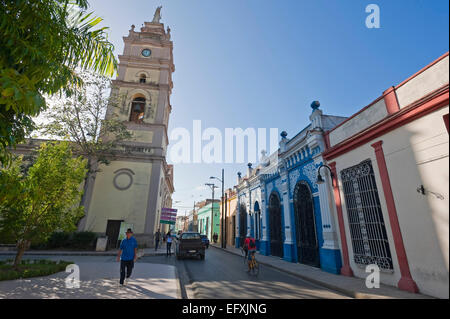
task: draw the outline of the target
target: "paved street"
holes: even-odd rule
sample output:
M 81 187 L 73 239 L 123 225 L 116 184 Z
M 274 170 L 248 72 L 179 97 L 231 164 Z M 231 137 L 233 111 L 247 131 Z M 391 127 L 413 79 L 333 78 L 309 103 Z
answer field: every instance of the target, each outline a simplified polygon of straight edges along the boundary
M 142 262 L 159 263 L 167 262 L 172 265 L 176 265 L 182 281 L 185 281 L 188 294 L 190 289 L 193 295 L 187 297 L 203 299 L 215 299 L 234 298 L 238 299 L 251 298 L 292 298 L 296 299 L 323 298 L 348 298 L 347 296 L 329 290 L 298 278 L 268 267 L 262 266 L 258 277 L 250 275 L 246 272 L 247 267 L 243 262 L 243 258 L 213 248 L 209 248 L 206 253 L 206 257 L 204 261 L 193 259 L 184 259 L 178 262 L 174 256 L 168 258 L 159 256 L 155 257 L 143 257 Z
M 206 254 L 206 259 L 202 261 L 195 259 L 176 260 L 175 256 L 150 256 L 140 258 L 136 264 L 129 286 L 123 290 L 118 289 L 117 285 L 118 277 L 118 264 L 113 256 L 27 256 L 23 258 L 42 258 L 54 260 L 60 259 L 73 261 L 80 266 L 81 289 L 65 289 L 64 281 L 68 274 L 64 272 L 46 277 L 23 280 L 0 282 L 0 298 L 176 298 L 183 297 L 204 299 L 227 298 L 239 299 L 248 298 L 348 298 L 348 297 L 271 268 L 262 266 L 258 277 L 246 273 L 246 267 L 241 257 L 230 254 L 217 249 L 209 248 Z M 183 287 L 181 294 L 178 290 L 178 285 L 175 281 L 175 267 Z M 1 261 L 13 256 L 0 256 Z

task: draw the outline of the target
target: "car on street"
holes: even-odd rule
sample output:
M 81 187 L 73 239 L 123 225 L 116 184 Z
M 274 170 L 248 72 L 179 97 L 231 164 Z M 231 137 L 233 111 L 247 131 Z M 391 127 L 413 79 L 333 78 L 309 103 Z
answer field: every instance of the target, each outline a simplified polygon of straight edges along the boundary
M 206 249 L 210 248 L 209 247 L 210 242 L 207 236 L 205 235 L 200 235 L 203 243 Z
M 178 259 L 186 257 L 198 257 L 202 260 L 206 259 L 205 258 L 205 247 L 202 241 L 201 235 L 197 232 L 183 232 L 180 236 L 176 243 L 175 252 L 177 260 Z

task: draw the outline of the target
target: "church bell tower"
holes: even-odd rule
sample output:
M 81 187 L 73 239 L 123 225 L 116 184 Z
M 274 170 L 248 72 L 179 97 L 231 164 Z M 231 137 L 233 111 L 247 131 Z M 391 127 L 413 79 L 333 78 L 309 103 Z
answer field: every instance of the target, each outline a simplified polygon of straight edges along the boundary
M 145 22 L 138 32 L 133 24 L 127 36 L 123 37 L 124 45 L 123 55 L 119 55 L 118 76 L 113 82 L 111 93 L 118 101 L 118 105 L 110 106 L 107 111 L 107 118 L 114 115 L 123 122 L 132 134 L 132 138 L 121 143 L 122 150 L 109 165 L 101 165 L 100 170 L 96 175 L 84 229 L 116 237 L 117 229 L 121 223 L 126 223 L 132 227 L 139 244 L 144 244 L 148 247 L 153 246 L 154 233 L 160 226 L 161 207 L 171 207 L 171 196 L 173 192 L 173 167 L 165 162 L 168 142 L 168 122 L 171 111 L 170 96 L 173 88 L 172 73 L 175 69 L 173 61 L 173 44 L 171 40 L 170 28 L 165 29 L 164 24 L 160 23 L 160 7 L 158 7 L 152 22 Z

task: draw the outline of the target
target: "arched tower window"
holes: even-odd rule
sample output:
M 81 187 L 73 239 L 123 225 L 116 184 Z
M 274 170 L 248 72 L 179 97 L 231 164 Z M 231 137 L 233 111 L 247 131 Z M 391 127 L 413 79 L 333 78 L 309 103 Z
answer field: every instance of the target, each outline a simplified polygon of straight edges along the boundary
M 132 121 L 138 123 L 142 123 L 143 119 L 144 119 L 145 105 L 145 98 L 141 97 L 136 97 L 132 102 L 130 117 L 130 121 Z
M 146 83 L 146 75 L 145 74 L 141 74 L 139 80 L 140 83 Z

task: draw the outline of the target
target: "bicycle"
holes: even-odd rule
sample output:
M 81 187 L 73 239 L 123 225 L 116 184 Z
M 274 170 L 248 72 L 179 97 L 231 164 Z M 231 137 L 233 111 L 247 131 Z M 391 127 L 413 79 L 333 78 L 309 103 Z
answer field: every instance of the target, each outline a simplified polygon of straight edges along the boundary
M 253 252 L 248 252 L 252 254 L 250 264 L 249 263 L 250 269 L 250 273 L 251 273 L 256 276 L 258 276 L 259 272 L 259 264 L 256 259 L 255 255 L 255 251 L 251 251 Z

